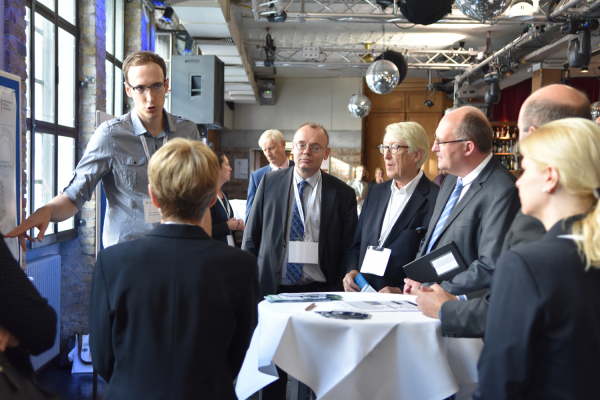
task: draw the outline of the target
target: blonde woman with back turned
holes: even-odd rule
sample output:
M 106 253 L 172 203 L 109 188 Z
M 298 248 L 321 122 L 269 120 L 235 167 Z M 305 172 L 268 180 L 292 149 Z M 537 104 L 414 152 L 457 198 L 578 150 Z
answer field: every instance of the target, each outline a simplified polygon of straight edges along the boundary
M 589 120 L 570 118 L 545 124 L 521 142 L 520 148 L 523 158 L 524 173 L 517 182 L 523 213 L 539 219 L 548 232 L 538 241 L 516 247 L 500 256 L 491 289 L 492 293 L 485 331 L 485 343 L 478 366 L 480 384 L 473 399 L 586 399 L 597 398 L 600 392 L 598 373 L 600 369 L 600 208 L 598 204 L 600 196 L 600 128 Z

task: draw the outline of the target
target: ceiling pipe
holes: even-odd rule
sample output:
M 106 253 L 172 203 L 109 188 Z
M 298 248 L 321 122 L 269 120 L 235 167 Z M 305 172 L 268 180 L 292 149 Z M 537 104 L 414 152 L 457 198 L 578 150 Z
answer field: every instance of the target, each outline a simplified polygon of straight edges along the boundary
M 571 0 L 562 6 L 555 9 L 553 13 L 548 17 L 550 18 L 554 18 L 556 17 L 563 12 L 572 7 L 579 4 L 580 3 L 584 1 L 582 0 Z
M 498 51 L 491 55 L 491 56 L 484 60 L 476 66 L 472 68 L 460 75 L 455 77 L 455 85 L 458 85 L 463 80 L 472 75 L 493 60 L 504 54 L 519 43 L 527 39 L 531 36 L 537 32 L 538 26 L 533 26 L 530 31 L 516 39 L 511 42 Z

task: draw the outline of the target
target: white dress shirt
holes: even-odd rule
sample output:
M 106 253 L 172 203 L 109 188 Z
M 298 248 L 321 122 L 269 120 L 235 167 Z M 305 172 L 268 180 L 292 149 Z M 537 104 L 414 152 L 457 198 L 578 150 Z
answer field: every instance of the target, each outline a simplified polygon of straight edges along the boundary
M 306 222 L 309 224 L 309 232 L 305 226 L 305 236 L 315 243 L 319 241 L 322 188 L 321 172 L 320 170 L 306 180 L 308 184 L 303 191 L 302 207 L 306 216 L 308 206 L 310 206 L 309 201 L 318 182 L 316 197 L 310 213 L 309 221 Z M 320 269 L 318 264 L 303 264 L 303 270 L 302 277 L 297 280 L 294 285 L 300 285 L 315 282 L 326 282 L 326 278 Z M 291 190 L 288 217 L 288 222 L 286 230 L 286 243 L 289 243 L 289 239 L 291 226 L 293 209 L 295 199 L 294 188 L 292 185 Z M 286 252 L 282 269 L 280 283 L 283 285 L 292 285 L 292 283 L 286 277 L 286 271 L 287 267 L 289 246 L 286 246 Z M 300 182 L 304 180 L 294 168 L 293 177 L 293 183 L 299 188 Z M 310 238 L 308 235 L 310 231 Z
M 415 189 L 423 175 L 423 171 L 421 169 L 416 177 L 402 188 L 398 189 L 394 181 L 391 185 L 391 195 L 386 210 L 380 235 L 380 241 L 379 246 L 382 246 L 389 233 L 411 197 Z

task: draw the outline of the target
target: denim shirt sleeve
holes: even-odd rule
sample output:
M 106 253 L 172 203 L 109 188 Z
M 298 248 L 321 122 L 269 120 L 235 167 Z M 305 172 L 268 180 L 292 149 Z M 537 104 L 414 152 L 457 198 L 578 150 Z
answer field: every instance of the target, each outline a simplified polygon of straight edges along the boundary
M 83 157 L 77 166 L 69 183 L 63 191 L 80 210 L 85 201 L 89 201 L 91 198 L 96 186 L 105 174 L 110 172 L 112 165 L 113 144 L 108 130 L 110 130 L 109 121 L 100 125 L 90 140 L 87 146 Z

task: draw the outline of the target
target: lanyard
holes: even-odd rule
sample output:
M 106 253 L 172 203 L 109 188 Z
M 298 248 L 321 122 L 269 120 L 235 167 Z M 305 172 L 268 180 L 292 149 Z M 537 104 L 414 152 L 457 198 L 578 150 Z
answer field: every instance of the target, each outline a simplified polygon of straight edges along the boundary
M 149 162 L 151 157 L 149 153 L 148 147 L 144 135 L 141 135 L 139 136 L 142 143 L 142 145 L 148 161 Z M 163 141 L 162 146 L 163 146 L 167 143 L 168 139 L 168 135 L 166 135 L 163 137 Z
M 232 217 L 230 217 L 230 212 L 229 207 L 226 207 L 223 201 L 217 195 L 217 198 L 221 204 L 224 209 L 225 209 L 227 217 L 227 221 L 228 220 Z M 225 201 L 227 201 L 227 199 L 224 193 L 222 192 L 221 192 Z
M 303 205 L 300 200 L 298 188 L 298 184 L 295 183 L 295 178 L 293 178 L 294 182 L 294 188 L 295 200 L 299 210 L 299 214 L 304 228 L 304 237 L 305 241 L 308 239 L 312 239 L 312 232 L 310 232 L 310 225 L 306 221 L 310 221 L 310 215 L 314 207 L 318 186 L 321 180 L 321 175 L 312 191 L 309 201 L 307 204 L 307 211 L 305 216 L 303 210 Z

